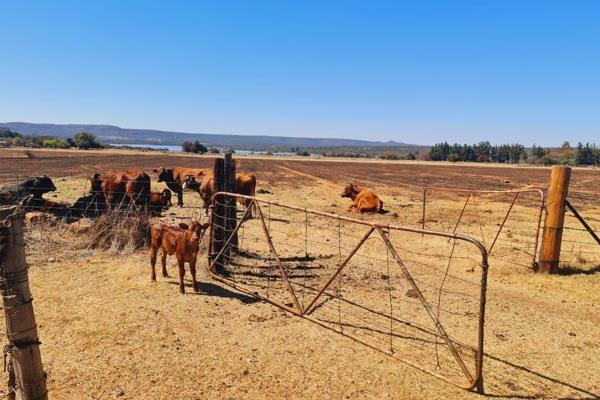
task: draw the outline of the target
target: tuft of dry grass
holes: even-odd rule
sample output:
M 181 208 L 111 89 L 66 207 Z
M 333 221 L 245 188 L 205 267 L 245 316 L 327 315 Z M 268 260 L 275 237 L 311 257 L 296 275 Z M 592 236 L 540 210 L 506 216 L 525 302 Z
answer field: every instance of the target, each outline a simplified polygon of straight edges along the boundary
M 97 218 L 87 230 L 86 234 L 80 244 L 83 248 L 90 249 L 102 249 L 109 250 L 116 253 L 130 253 L 134 251 L 148 246 L 150 239 L 150 220 L 147 214 L 143 213 L 123 213 L 115 211 L 111 211 Z

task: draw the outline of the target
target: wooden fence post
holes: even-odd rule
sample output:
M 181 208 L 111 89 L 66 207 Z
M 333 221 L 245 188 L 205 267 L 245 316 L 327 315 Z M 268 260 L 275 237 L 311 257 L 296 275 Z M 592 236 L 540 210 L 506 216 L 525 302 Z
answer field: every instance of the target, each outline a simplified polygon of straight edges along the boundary
M 210 250 L 211 254 L 210 255 L 209 266 L 211 261 L 215 261 L 214 271 L 218 274 L 223 274 L 224 272 L 223 258 L 221 256 L 219 260 L 213 260 L 221 250 L 225 241 L 225 210 L 223 198 L 217 198 L 214 204 L 212 218 L 211 216 L 212 233 Z M 220 158 L 216 158 L 214 166 L 214 193 L 220 192 L 224 190 L 224 159 Z
M 230 235 L 235 234 L 228 249 L 225 251 L 228 257 L 232 251 L 237 253 L 238 245 L 237 232 L 234 233 L 237 223 L 237 208 L 236 206 L 237 202 L 235 198 L 227 198 L 225 202 L 226 206 L 225 242 L 229 239 Z M 236 193 L 236 163 L 232 156 L 232 152 L 225 153 L 224 162 L 224 192 Z
M 46 376 L 43 370 L 37 330 L 28 278 L 28 273 L 25 255 L 25 244 L 23 236 L 23 215 L 14 213 L 14 208 L 0 210 L 0 291 L 2 295 L 6 324 L 6 333 L 9 343 L 5 348 L 5 356 L 9 355 L 9 389 L 15 390 L 8 397 L 14 399 L 17 394 L 19 399 L 29 400 L 47 399 Z
M 556 166 L 552 168 L 550 183 L 548 191 L 547 209 L 543 234 L 542 245 L 540 250 L 539 265 L 538 272 L 557 274 L 559 267 L 561 246 L 565 214 L 565 207 L 569 184 L 571 171 L 570 167 Z

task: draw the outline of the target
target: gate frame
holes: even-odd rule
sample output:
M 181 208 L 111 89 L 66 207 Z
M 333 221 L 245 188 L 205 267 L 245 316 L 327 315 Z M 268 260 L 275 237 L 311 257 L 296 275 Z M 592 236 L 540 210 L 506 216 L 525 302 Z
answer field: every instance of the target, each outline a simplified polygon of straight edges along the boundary
M 488 253 L 484 245 L 472 237 L 459 234 L 371 222 L 305 208 L 298 207 L 230 192 L 217 192 L 212 196 L 211 207 L 211 230 L 215 221 L 213 213 L 218 197 L 226 197 L 251 200 L 242 217 L 217 254 L 209 254 L 207 273 L 214 279 L 242 292 L 261 299 L 295 315 L 301 317 L 389 356 L 401 362 L 453 385 L 466 390 L 475 390 L 479 393 L 483 393 L 483 367 L 485 314 L 488 268 Z M 345 267 L 352 257 L 374 231 L 378 232 L 396 262 L 399 266 L 404 277 L 415 291 L 418 298 L 434 323 L 437 330 L 434 334 L 442 337 L 470 384 L 461 384 L 416 363 L 400 357 L 390 351 L 384 350 L 369 343 L 326 324 L 309 315 L 316 301 Z M 458 240 L 472 244 L 479 250 L 481 258 L 480 266 L 481 270 L 479 312 L 477 335 L 477 348 L 452 340 L 447 334 L 437 316 L 433 311 L 390 241 L 388 236 L 390 230 L 400 231 L 447 238 L 451 240 Z M 370 228 L 337 269 L 327 282 L 317 293 L 307 307 L 303 308 L 299 303 L 293 287 L 290 283 L 273 244 L 268 227 L 265 222 L 260 203 L 271 205 L 333 219 L 359 224 Z M 250 218 L 249 212 L 254 207 L 259 218 L 265 238 L 282 274 L 287 289 L 291 294 L 294 306 L 288 306 L 245 288 L 215 270 L 218 260 L 227 250 L 242 225 Z M 467 347 L 476 353 L 475 377 L 471 375 L 454 346 L 454 343 Z M 211 244 L 213 239 L 212 234 L 210 238 Z
M 460 193 L 468 194 L 452 232 L 454 234 L 458 228 L 465 210 L 469 201 L 474 194 L 513 194 L 512 200 L 499 228 L 495 235 L 494 239 L 487 251 L 490 256 L 495 244 L 506 223 L 519 194 L 524 193 L 537 193 L 540 197 L 540 203 L 537 217 L 536 234 L 535 232 L 531 266 L 532 270 L 536 271 L 538 267 L 538 253 L 540 233 L 542 226 L 542 220 L 546 202 L 545 194 L 540 188 L 505 190 L 475 190 L 456 188 L 448 188 L 427 186 L 423 189 L 422 212 L 422 219 L 421 223 L 422 229 L 425 229 L 426 217 L 426 213 L 427 191 L 433 192 L 437 191 L 441 192 Z

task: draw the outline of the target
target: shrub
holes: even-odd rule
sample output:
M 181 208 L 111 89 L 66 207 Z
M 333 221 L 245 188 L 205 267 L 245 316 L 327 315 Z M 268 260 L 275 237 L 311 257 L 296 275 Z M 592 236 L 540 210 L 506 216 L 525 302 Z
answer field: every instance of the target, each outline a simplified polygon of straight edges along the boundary
M 461 161 L 461 157 L 457 154 L 455 153 L 451 153 L 447 156 L 446 161 L 451 162 L 456 162 Z
M 74 135 L 73 140 L 76 146 L 81 149 L 85 149 L 104 148 L 96 139 L 96 135 L 92 133 L 86 132 L 80 132 Z
M 70 143 L 66 140 L 64 140 L 60 138 L 47 138 L 42 141 L 42 145 L 43 147 L 52 148 L 58 148 L 65 149 L 70 147 Z
M 391 152 L 386 152 L 379 156 L 380 159 L 387 160 L 400 160 L 401 158 L 399 154 Z

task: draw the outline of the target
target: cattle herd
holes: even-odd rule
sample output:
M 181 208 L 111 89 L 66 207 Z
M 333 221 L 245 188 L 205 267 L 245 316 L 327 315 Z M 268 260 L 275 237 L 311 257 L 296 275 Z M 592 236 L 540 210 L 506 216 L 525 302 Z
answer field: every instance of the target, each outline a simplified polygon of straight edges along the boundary
M 214 191 L 214 175 L 212 169 L 178 167 L 169 169 L 162 167 L 153 170 L 158 182 L 164 182 L 168 188 L 161 191 L 151 191 L 151 177 L 142 170 L 137 168 L 120 171 L 109 171 L 103 174 L 95 172 L 90 178 L 91 188 L 88 194 L 80 198 L 73 204 L 52 201 L 42 198 L 45 193 L 56 191 L 56 187 L 51 178 L 45 175 L 26 179 L 15 184 L 3 186 L 0 190 L 0 205 L 19 205 L 26 213 L 28 223 L 48 219 L 59 219 L 68 223 L 76 221 L 81 218 L 95 218 L 109 211 L 145 212 L 153 216 L 159 216 L 171 206 L 172 190 L 177 196 L 178 207 L 183 207 L 183 191 L 188 190 L 197 192 L 200 196 L 207 213 Z M 183 283 L 185 261 L 189 264 L 194 290 L 197 291 L 195 263 L 202 246 L 202 240 L 210 224 L 191 220 L 189 224 L 169 225 L 161 221 L 153 223 L 150 230 L 152 281 L 156 280 L 155 267 L 158 249 L 161 249 L 162 276 L 167 277 L 166 262 L 167 255 L 176 256 L 179 269 L 179 286 L 181 293 L 185 292 Z M 371 212 L 383 213 L 383 203 L 377 195 L 369 190 L 349 183 L 344 189 L 340 196 L 351 198 L 352 202 L 348 210 L 358 213 Z M 254 197 L 257 179 L 254 174 L 240 173 L 236 175 L 235 193 Z M 251 200 L 245 198 L 240 200 L 247 208 L 250 204 Z

